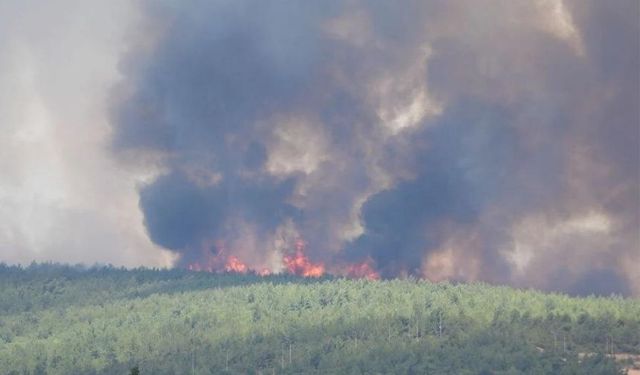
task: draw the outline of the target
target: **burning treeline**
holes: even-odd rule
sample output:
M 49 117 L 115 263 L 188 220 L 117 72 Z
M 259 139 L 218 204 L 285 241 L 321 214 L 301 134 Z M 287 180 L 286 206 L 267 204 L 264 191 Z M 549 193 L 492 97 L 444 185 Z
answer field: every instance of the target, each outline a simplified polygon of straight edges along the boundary
M 283 272 L 298 276 L 315 278 L 323 276 L 327 271 L 323 262 L 312 262 L 305 253 L 305 242 L 299 239 L 295 241 L 294 249 L 282 255 L 280 264 L 273 268 L 267 266 L 254 268 L 249 266 L 241 260 L 238 256 L 230 254 L 226 247 L 219 243 L 214 249 L 204 252 L 201 260 L 196 262 L 189 263 L 185 268 L 195 271 L 238 273 L 242 274 L 247 273 L 254 273 L 263 276 Z M 376 280 L 381 277 L 373 268 L 369 259 L 361 263 L 350 264 L 332 269 L 331 274 L 342 275 L 351 278 L 365 278 L 371 280 Z

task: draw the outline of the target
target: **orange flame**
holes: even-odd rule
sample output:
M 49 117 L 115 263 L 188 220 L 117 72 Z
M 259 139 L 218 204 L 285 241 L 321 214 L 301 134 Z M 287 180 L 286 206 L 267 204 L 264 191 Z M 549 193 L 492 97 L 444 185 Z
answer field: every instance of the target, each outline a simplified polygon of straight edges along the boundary
M 375 271 L 371 265 L 371 260 L 367 260 L 358 264 L 354 264 L 350 265 L 347 269 L 347 276 L 351 278 L 365 278 L 371 280 L 376 280 L 380 279 L 379 273 Z
M 194 271 L 218 272 L 223 271 L 234 273 L 246 273 L 250 269 L 237 256 L 231 255 L 227 255 L 227 250 L 223 241 L 217 241 L 215 246 L 217 250 L 215 253 L 204 248 L 202 252 L 202 257 L 200 261 L 187 265 L 187 269 Z
M 229 256 L 227 260 L 224 268 L 226 272 L 237 273 L 245 273 L 248 271 L 248 267 L 235 256 L 231 255 L 232 256 Z
M 303 241 L 297 240 L 295 246 L 295 253 L 293 256 L 285 255 L 283 258 L 283 263 L 291 274 L 307 277 L 321 277 L 325 272 L 325 268 L 323 263 L 312 263 L 304 253 L 304 249 L 305 245 Z
M 235 255 L 226 255 L 227 251 L 223 244 L 218 244 L 218 250 L 216 254 L 209 252 L 203 252 L 203 259 L 198 262 L 189 264 L 185 267 L 190 271 L 201 272 L 224 272 L 241 274 L 252 273 L 261 276 L 265 276 L 273 274 L 273 270 L 267 267 L 259 268 L 251 268 Z M 295 249 L 293 254 L 283 256 L 282 261 L 286 271 L 291 274 L 306 277 L 320 277 L 324 275 L 326 271 L 324 263 L 314 263 L 305 255 L 305 244 L 301 239 L 295 242 Z M 338 273 L 354 279 L 365 278 L 371 280 L 376 280 L 380 279 L 380 274 L 376 271 L 372 260 L 369 258 L 362 262 L 344 266 L 336 270 Z
M 267 268 L 262 268 L 262 269 L 256 272 L 259 276 L 267 276 L 272 274 L 271 270 Z

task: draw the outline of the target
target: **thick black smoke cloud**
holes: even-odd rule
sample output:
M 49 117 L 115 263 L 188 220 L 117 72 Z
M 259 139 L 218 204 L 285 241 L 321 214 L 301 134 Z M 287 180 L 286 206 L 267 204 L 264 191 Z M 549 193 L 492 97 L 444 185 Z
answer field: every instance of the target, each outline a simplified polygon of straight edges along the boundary
M 159 164 L 165 172 L 140 190 L 140 205 L 153 242 L 181 254 L 180 264 L 195 262 L 220 243 L 255 267 L 270 266 L 295 238 L 305 239 L 310 257 L 338 271 L 345 263 L 371 261 L 383 276 L 412 275 L 434 279 L 480 280 L 587 294 L 591 292 L 640 294 L 639 187 L 639 53 L 638 3 L 633 1 L 597 2 L 549 0 L 528 3 L 494 2 L 305 2 L 193 1 L 180 2 L 142 2 L 143 21 L 131 34 L 131 46 L 121 61 L 122 81 L 113 94 L 114 151 L 131 162 Z
M 435 126 L 412 136 L 416 139 L 430 140 L 431 146 L 416 154 L 417 176 L 407 181 L 400 182 L 393 187 L 371 196 L 363 206 L 362 217 L 367 229 L 352 245 L 350 249 L 363 254 L 371 254 L 380 266 L 389 265 L 388 275 L 396 274 L 399 268 L 418 275 L 422 274 L 421 265 L 425 249 L 436 249 L 444 239 L 438 224 L 443 221 L 451 221 L 463 226 L 477 222 L 490 205 L 510 190 L 517 188 L 508 171 L 513 170 L 514 157 L 518 154 L 516 134 L 507 126 L 509 119 L 503 109 L 465 100 L 445 112 Z M 502 260 L 495 253 L 497 249 L 488 249 L 483 256 L 486 262 L 485 266 L 495 269 L 494 273 L 503 277 L 506 270 Z M 499 233 L 491 233 L 494 238 Z
M 291 183 L 285 182 L 271 185 L 267 182 L 260 186 L 251 181 L 238 180 L 209 187 L 199 187 L 193 184 L 185 174 L 174 173 L 158 178 L 153 184 L 141 189 L 141 205 L 144 209 L 147 227 L 154 242 L 169 249 L 192 249 L 199 248 L 201 239 L 210 237 L 219 238 L 232 235 L 225 226 L 224 219 L 233 217 L 240 220 L 263 224 L 260 228 L 263 232 L 273 231 L 286 217 L 294 217 L 297 210 L 283 201 L 292 192 Z

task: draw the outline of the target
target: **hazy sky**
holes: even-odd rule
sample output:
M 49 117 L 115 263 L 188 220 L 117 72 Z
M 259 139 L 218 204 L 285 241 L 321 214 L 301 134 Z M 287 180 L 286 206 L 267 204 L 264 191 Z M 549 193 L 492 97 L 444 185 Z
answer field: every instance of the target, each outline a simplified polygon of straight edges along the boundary
M 44 1 L 0 0 L 0 262 L 52 261 L 176 267 L 201 260 L 223 248 L 253 267 L 281 268 L 280 259 L 301 238 L 310 257 L 338 273 L 347 264 L 366 261 L 386 277 L 409 275 L 437 280 L 478 280 L 569 292 L 640 295 L 640 4 L 636 0 L 438 1 L 180 1 Z

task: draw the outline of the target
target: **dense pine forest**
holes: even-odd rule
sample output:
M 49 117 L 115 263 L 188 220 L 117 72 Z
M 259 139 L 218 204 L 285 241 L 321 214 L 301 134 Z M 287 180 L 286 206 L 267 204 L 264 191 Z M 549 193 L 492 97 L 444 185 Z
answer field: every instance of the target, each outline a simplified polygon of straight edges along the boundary
M 122 269 L 111 267 L 90 268 L 44 264 L 25 267 L 0 265 L 0 374 L 170 374 L 621 374 L 632 368 L 640 350 L 640 300 L 614 296 L 580 298 L 480 284 L 431 283 L 412 279 L 375 281 L 332 278 L 300 278 L 288 275 L 218 274 L 180 270 Z

